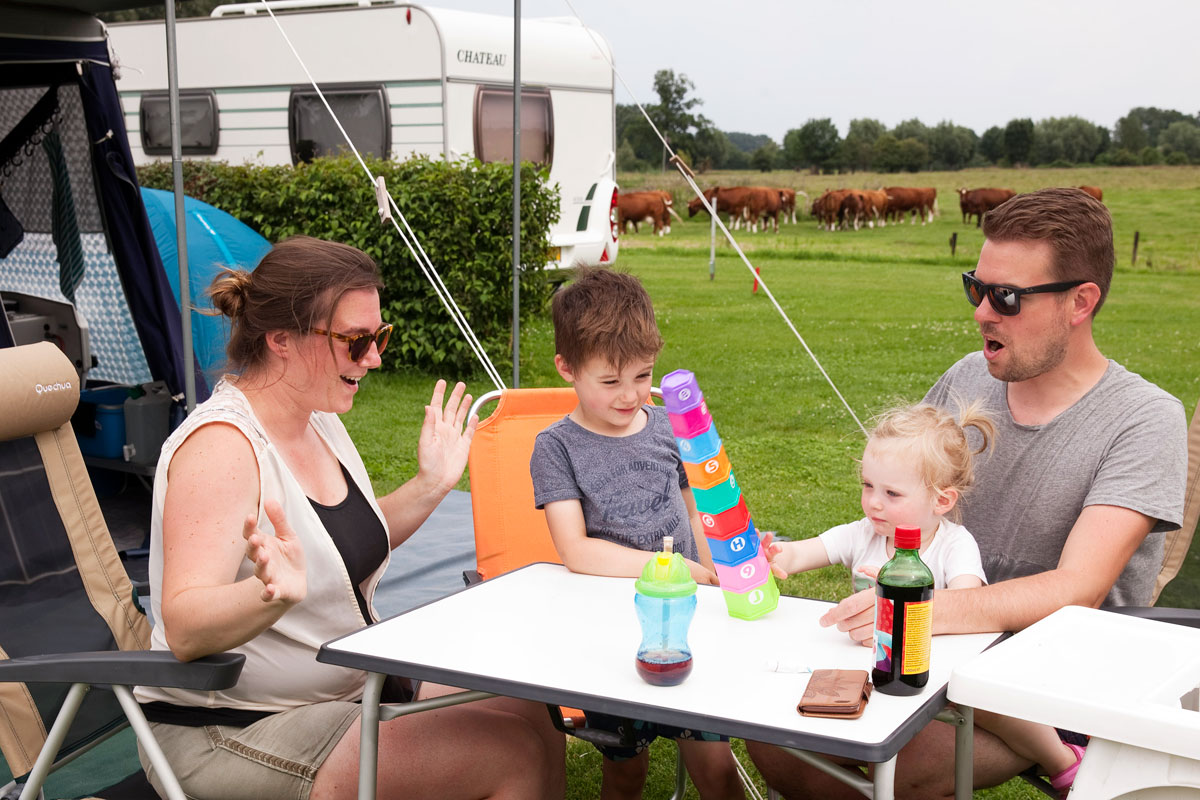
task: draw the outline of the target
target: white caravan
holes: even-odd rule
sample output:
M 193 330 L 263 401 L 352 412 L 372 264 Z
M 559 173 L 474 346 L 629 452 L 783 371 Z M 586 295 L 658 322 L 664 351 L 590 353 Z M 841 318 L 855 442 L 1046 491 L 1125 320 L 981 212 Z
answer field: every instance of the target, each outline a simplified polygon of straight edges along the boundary
M 473 155 L 484 161 L 511 161 L 513 33 L 512 18 L 405 4 L 314 8 L 312 0 L 275 0 L 271 8 L 356 146 L 363 152 L 402 160 L 416 154 L 454 158 Z M 210 17 L 177 20 L 183 155 L 187 158 L 289 165 L 338 151 L 345 143 L 293 53 L 259 2 L 218 7 Z M 550 235 L 557 266 L 611 264 L 617 255 L 613 72 L 598 46 L 609 53 L 607 41 L 572 18 L 523 19 L 521 31 L 522 159 L 550 165 L 550 181 L 559 185 L 562 212 Z M 119 90 L 136 163 L 170 159 L 170 146 L 165 35 L 162 21 L 110 25 L 111 45 L 121 64 Z

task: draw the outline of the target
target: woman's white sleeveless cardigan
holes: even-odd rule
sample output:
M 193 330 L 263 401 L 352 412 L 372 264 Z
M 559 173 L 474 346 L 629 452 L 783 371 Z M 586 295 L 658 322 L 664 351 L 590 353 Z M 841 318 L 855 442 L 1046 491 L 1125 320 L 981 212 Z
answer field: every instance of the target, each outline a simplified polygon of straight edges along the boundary
M 221 421 L 236 426 L 251 443 L 257 459 L 260 479 L 258 527 L 267 534 L 274 530 L 262 507 L 266 498 L 279 500 L 289 522 L 300 539 L 306 558 L 308 591 L 304 599 L 253 640 L 233 650 L 247 656 L 238 684 L 229 690 L 208 692 L 138 687 L 135 694 L 141 702 L 160 700 L 180 705 L 278 711 L 323 701 L 360 699 L 365 681 L 365 672 L 318 663 L 315 658 L 322 643 L 365 626 L 346 568 L 340 555 L 305 494 L 265 432 L 244 395 L 227 381 L 219 383 L 210 399 L 198 406 L 164 444 L 155 476 L 149 569 L 153 617 L 152 650 L 167 650 L 168 631 L 163 628 L 161 608 L 163 561 L 162 521 L 169 465 L 179 446 L 200 426 Z M 380 519 L 384 536 L 388 531 L 361 458 L 337 414 L 317 412 L 310 418 L 314 428 L 347 470 Z M 378 618 L 371 603 L 375 589 L 389 562 L 388 557 L 361 587 L 374 618 Z M 250 561 L 243 559 L 236 576 L 239 581 L 254 574 Z

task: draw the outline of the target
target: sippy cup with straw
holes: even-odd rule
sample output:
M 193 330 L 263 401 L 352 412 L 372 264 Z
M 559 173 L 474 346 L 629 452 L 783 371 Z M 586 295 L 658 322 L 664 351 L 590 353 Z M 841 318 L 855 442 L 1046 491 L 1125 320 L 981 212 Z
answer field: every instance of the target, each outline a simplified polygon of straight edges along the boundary
M 636 665 L 639 675 L 651 685 L 670 686 L 682 683 L 692 670 L 692 655 L 687 639 L 687 632 L 695 611 L 697 586 L 681 554 L 672 552 L 673 537 L 664 537 L 663 550 L 654 554 L 635 583 L 635 605 L 642 633 L 642 640 L 636 655 Z

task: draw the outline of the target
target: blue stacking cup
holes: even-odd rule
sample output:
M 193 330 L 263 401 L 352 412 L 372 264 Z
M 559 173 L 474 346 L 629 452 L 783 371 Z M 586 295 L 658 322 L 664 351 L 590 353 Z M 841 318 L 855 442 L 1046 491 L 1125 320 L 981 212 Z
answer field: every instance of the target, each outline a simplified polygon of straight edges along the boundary
M 696 464 L 702 463 L 720 453 L 721 441 L 717 433 L 716 427 L 713 423 L 706 431 L 688 439 L 676 437 L 676 443 L 683 461 Z
M 752 520 L 744 531 L 725 539 L 707 537 L 707 541 L 713 561 L 728 566 L 733 566 L 756 556 L 760 549 L 760 540 Z

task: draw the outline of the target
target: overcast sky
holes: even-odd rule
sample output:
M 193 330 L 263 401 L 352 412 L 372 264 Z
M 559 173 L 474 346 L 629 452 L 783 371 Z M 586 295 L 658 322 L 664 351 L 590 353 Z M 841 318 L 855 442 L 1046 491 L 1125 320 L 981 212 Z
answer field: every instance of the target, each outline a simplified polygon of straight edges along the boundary
M 1200 0 L 1001 0 L 989 4 L 967 0 L 822 0 L 570 0 L 585 24 L 603 34 L 612 46 L 617 69 L 640 103 L 654 102 L 653 74 L 664 67 L 689 76 L 703 105 L 697 109 L 722 130 L 768 134 L 781 144 L 784 133 L 811 118 L 831 118 L 844 136 L 850 119 L 872 116 L 890 127 L 913 116 L 930 126 L 947 119 L 979 133 L 1018 117 L 1080 116 L 1109 128 L 1133 106 L 1156 106 L 1195 114 L 1200 111 Z M 511 15 L 514 3 L 504 0 L 429 0 L 429 5 Z M 566 0 L 522 0 L 523 17 L 572 15 Z M 617 102 L 633 101 L 617 81 Z

